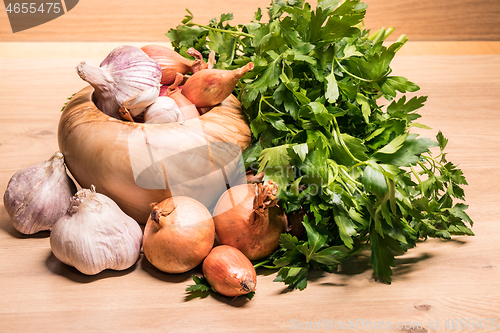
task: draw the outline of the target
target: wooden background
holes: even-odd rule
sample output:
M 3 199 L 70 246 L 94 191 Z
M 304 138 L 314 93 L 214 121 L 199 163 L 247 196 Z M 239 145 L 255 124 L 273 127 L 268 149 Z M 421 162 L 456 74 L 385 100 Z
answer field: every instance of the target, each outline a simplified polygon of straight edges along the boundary
M 162 41 L 166 39 L 164 33 L 179 24 L 186 13 L 184 9 L 188 8 L 194 15 L 196 22 L 204 24 L 223 13 L 235 13 L 234 23 L 248 22 L 258 7 L 265 9 L 269 4 L 270 0 L 232 0 L 228 1 L 214 0 L 186 0 L 182 1 L 162 0 L 129 1 L 117 0 L 80 0 L 76 7 L 62 17 L 37 27 L 13 34 L 9 24 L 3 2 L 0 6 L 0 41 Z M 393 39 L 404 33 L 412 40 L 500 40 L 500 1 L 495 0 L 365 0 L 369 7 L 366 19 L 366 27 L 374 29 L 392 26 L 396 28 Z M 316 0 L 309 3 L 315 4 Z

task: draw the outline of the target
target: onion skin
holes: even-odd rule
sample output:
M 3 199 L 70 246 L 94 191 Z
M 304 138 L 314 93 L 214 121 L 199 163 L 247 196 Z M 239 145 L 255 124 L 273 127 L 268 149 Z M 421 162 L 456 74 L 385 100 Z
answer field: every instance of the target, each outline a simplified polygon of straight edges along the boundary
M 93 183 L 100 192 L 115 201 L 124 212 L 141 224 L 145 224 L 151 212 L 150 203 L 161 201 L 172 196 L 169 184 L 163 188 L 146 188 L 137 184 L 131 163 L 131 156 L 144 153 L 144 137 L 133 136 L 132 133 L 144 130 L 148 133 L 149 144 L 161 145 L 163 149 L 174 152 L 182 152 L 191 148 L 193 139 L 206 142 L 226 142 L 232 144 L 241 152 L 250 144 L 251 134 L 247 118 L 241 109 L 239 101 L 232 95 L 205 115 L 182 123 L 150 124 L 126 122 L 108 116 L 99 110 L 92 101 L 93 88 L 88 86 L 73 96 L 61 115 L 58 131 L 58 141 L 60 150 L 64 156 L 67 168 L 82 187 L 89 188 Z M 186 191 L 191 190 L 195 193 L 206 193 L 206 206 L 215 204 L 220 195 L 215 188 L 219 182 L 219 178 L 211 174 L 194 184 L 185 184 Z M 226 156 L 219 154 L 214 161 L 222 165 L 227 165 Z M 240 171 L 228 168 L 227 172 L 230 179 Z M 194 168 L 188 172 L 197 172 Z M 200 125 L 203 131 L 199 131 Z
M 215 229 L 212 216 L 205 206 L 190 197 L 173 197 L 155 205 L 146 224 L 143 241 L 143 252 L 149 262 L 161 271 L 174 274 L 187 272 L 199 265 L 212 249 L 214 243 Z
M 166 96 L 171 98 L 174 100 L 182 114 L 184 120 L 196 118 L 200 116 L 199 112 L 195 105 L 188 100 L 181 92 L 179 85 L 184 80 L 184 76 L 180 73 L 177 73 L 174 83 L 168 87 L 166 92 Z
M 150 44 L 142 47 L 141 49 L 152 59 L 158 63 L 162 72 L 161 84 L 170 84 L 174 82 L 177 73 L 187 74 L 188 73 L 194 73 L 200 70 L 208 68 L 208 66 L 201 57 L 201 54 L 194 53 L 190 49 L 189 54 L 196 58 L 195 60 L 191 60 L 187 59 L 175 51 L 167 47 L 159 45 Z
M 254 64 L 251 62 L 240 68 L 233 70 L 207 69 L 197 72 L 188 78 L 181 91 L 184 96 L 199 108 L 204 108 L 216 105 L 222 102 L 226 97 L 232 93 L 239 79 L 248 71 L 253 69 Z
M 224 193 L 220 198 L 215 208 L 213 213 L 216 231 L 216 240 L 221 244 L 233 246 L 241 251 L 251 260 L 256 260 L 261 259 L 271 254 L 278 248 L 280 240 L 280 235 L 286 231 L 287 220 L 285 212 L 280 208 L 276 206 L 276 199 L 264 204 L 259 203 L 259 194 L 261 184 L 243 184 L 231 188 Z
M 257 281 L 256 272 L 251 262 L 242 252 L 235 248 L 227 245 L 219 245 L 212 249 L 209 255 L 204 260 L 202 268 L 204 276 L 212 287 L 221 294 L 230 297 L 234 297 L 246 294 L 255 290 Z

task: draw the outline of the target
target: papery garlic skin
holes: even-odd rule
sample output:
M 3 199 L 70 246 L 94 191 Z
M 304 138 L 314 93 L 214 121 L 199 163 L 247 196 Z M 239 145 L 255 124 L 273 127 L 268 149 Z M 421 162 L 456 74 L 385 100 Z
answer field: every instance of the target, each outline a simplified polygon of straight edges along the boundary
M 128 109 L 132 117 L 136 116 L 142 112 L 148 107 L 154 103 L 155 103 L 159 96 L 161 86 L 162 85 L 158 84 L 128 99 L 122 103 L 122 106 Z
M 123 102 L 154 87 L 154 90 L 160 83 L 162 73 L 160 67 L 157 62 L 152 59 L 142 50 L 133 46 L 125 45 L 113 49 L 98 67 L 84 61 L 77 66 L 77 72 L 80 77 L 94 87 L 94 99 L 97 107 L 106 114 L 117 119 L 121 119 L 120 115 L 118 111 Z M 158 95 L 156 95 L 146 106 L 153 103 Z M 136 113 L 140 113 L 143 110 L 137 110 Z
M 144 123 L 163 123 L 182 122 L 184 121 L 183 116 L 176 103 L 172 98 L 165 96 L 159 96 L 155 103 L 146 108 L 144 112 Z
M 45 161 L 21 170 L 15 173 L 10 180 L 3 198 L 6 210 L 9 215 L 14 226 L 19 232 L 29 235 L 34 234 L 40 231 L 50 230 L 53 224 L 66 213 L 72 197 L 76 191 L 76 186 L 66 172 L 63 154 L 57 151 L 52 157 Z
M 142 243 L 142 230 L 136 221 L 127 215 L 108 197 L 93 190 L 83 189 L 75 194 L 66 214 L 55 223 L 52 229 L 50 237 L 50 243 L 53 254 L 61 261 L 66 264 L 74 267 L 84 274 L 89 275 L 94 275 L 106 269 L 119 270 L 124 270 L 129 268 L 138 260 Z

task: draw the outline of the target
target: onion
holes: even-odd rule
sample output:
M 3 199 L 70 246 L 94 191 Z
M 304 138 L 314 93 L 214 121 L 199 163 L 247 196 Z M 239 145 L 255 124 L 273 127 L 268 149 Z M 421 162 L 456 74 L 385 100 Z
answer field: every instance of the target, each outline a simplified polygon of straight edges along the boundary
M 251 62 L 240 68 L 233 70 L 211 69 L 207 69 L 197 72 L 188 78 L 182 89 L 182 94 L 199 108 L 203 108 L 213 106 L 220 103 L 232 93 L 238 81 L 247 71 L 252 70 L 254 66 L 252 62 Z
M 173 50 L 164 46 L 150 44 L 141 48 L 148 56 L 159 64 L 162 72 L 161 83 L 166 85 L 173 83 L 177 73 L 187 74 L 188 73 L 194 73 L 202 69 L 207 68 L 207 64 L 203 61 L 201 53 L 192 48 L 187 51 L 187 53 L 197 59 L 194 60 L 189 60 Z
M 257 281 L 255 269 L 249 259 L 240 251 L 233 247 L 225 245 L 219 245 L 213 249 L 205 259 L 202 267 L 203 273 L 208 282 L 216 291 L 225 296 L 234 297 L 246 294 L 255 290 Z
M 181 119 L 186 120 L 196 118 L 200 115 L 195 105 L 191 102 L 182 94 L 178 84 L 181 84 L 184 79 L 184 77 L 181 73 L 177 73 L 175 80 L 167 89 L 166 96 L 173 99 L 177 105 L 182 115 Z
M 163 162 L 167 153 L 181 156 L 186 152 L 202 145 L 206 148 L 207 143 L 226 143 L 235 149 L 224 155 L 223 151 L 211 157 L 200 156 L 211 167 L 212 163 L 225 167 L 226 176 L 230 181 L 241 174 L 239 165 L 231 166 L 230 161 L 234 160 L 235 151 L 241 153 L 250 143 L 251 135 L 246 116 L 241 109 L 239 101 L 232 95 L 220 105 L 215 107 L 207 114 L 183 123 L 151 124 L 126 122 L 109 117 L 99 110 L 92 101 L 93 88 L 89 86 L 79 92 L 70 100 L 60 118 L 58 133 L 59 147 L 64 156 L 67 168 L 82 187 L 87 188 L 94 184 L 100 192 L 115 201 L 124 212 L 141 224 L 145 224 L 151 211 L 150 204 L 172 196 L 172 184 L 165 181 L 163 171 Z M 226 189 L 225 183 L 221 184 L 221 172 L 201 173 L 199 164 L 185 163 L 177 166 L 193 179 L 177 185 L 183 187 L 182 191 L 174 191 L 174 195 L 185 195 L 195 198 L 207 206 L 212 206 Z M 152 183 L 141 182 L 141 177 L 147 175 L 148 171 Z M 202 192 L 203 198 L 196 198 Z M 150 159 L 150 152 L 154 159 Z
M 162 85 L 160 88 L 159 97 L 163 96 L 167 96 L 167 90 L 169 86 L 167 85 Z
M 277 192 L 277 186 L 274 182 L 270 181 L 265 185 L 259 184 L 244 184 L 233 187 L 226 191 L 220 198 L 215 208 L 213 213 L 216 231 L 216 239 L 221 244 L 233 246 L 241 251 L 251 260 L 261 259 L 273 253 L 279 245 L 280 235 L 286 231 L 286 216 L 283 210 L 277 206 L 277 200 L 275 196 Z
M 145 227 L 143 242 L 143 248 L 144 254 L 149 262 L 160 270 L 169 273 L 184 273 L 199 265 L 209 253 L 213 246 L 215 232 L 213 219 L 206 207 L 194 199 L 187 197 L 171 197 L 158 204 L 155 204 Z

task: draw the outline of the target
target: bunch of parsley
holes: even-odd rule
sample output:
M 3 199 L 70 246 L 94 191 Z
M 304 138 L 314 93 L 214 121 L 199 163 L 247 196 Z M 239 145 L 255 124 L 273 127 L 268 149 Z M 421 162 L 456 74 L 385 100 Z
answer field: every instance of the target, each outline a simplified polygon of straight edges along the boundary
M 415 246 L 417 241 L 430 237 L 449 238 L 453 235 L 472 235 L 472 221 L 465 212 L 463 185 L 467 183 L 460 169 L 447 160 L 444 151 L 447 141 L 440 131 L 435 141 L 409 133 L 412 127 L 427 127 L 415 121 L 421 116 L 416 111 L 423 106 L 427 97 L 414 97 L 408 100 L 404 93 L 417 91 L 419 87 L 402 76 L 391 76 L 390 62 L 407 39 L 404 35 L 388 47 L 383 43 L 390 32 L 383 29 L 373 33 L 363 28 L 363 20 L 367 6 L 358 0 L 319 0 L 315 9 L 302 0 L 274 0 L 267 9 L 269 20 L 263 23 L 260 7 L 250 23 L 230 26 L 231 14 L 224 14 L 205 25 L 194 23 L 190 11 L 181 24 L 167 33 L 175 50 L 183 54 L 192 46 L 207 56 L 212 49 L 217 53 L 216 69 L 234 69 L 252 61 L 256 67 L 242 78 L 234 92 L 239 98 L 249 118 L 253 138 L 251 146 L 244 151 L 245 166 L 256 171 L 265 171 L 265 179 L 272 179 L 279 184 L 281 204 L 289 215 L 302 211 L 306 212 L 302 223 L 305 229 L 304 238 L 285 233 L 281 237 L 281 247 L 272 256 L 255 265 L 279 269 L 276 280 L 302 290 L 307 286 L 308 270 L 318 268 L 330 272 L 335 271 L 341 262 L 365 249 L 371 250 L 370 261 L 376 278 L 390 284 L 396 256 Z M 388 104 L 384 106 L 377 102 L 381 99 Z

